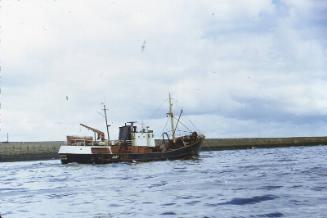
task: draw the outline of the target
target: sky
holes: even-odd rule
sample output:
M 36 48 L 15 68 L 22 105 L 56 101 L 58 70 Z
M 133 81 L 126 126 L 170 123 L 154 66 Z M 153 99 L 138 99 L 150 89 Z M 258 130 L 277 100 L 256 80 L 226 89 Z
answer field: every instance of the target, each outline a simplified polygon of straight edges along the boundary
M 7 132 L 11 141 L 65 140 L 66 135 L 93 135 L 88 131 L 82 129 L 78 124 L 83 123 L 105 131 L 105 126 L 102 109 L 104 103 L 109 109 L 108 114 L 111 138 L 117 138 L 118 127 L 129 121 L 138 121 L 139 126 L 150 126 L 155 132 L 155 137 L 159 138 L 166 125 L 168 105 L 168 92 L 172 94 L 176 117 L 183 108 L 180 130 L 198 130 L 208 138 L 256 137 L 323 136 L 327 135 L 327 27 L 327 0 L 158 0 L 121 0 L 117 1 L 99 0 L 0 0 L 0 49 L 1 79 L 0 140 L 5 142 Z

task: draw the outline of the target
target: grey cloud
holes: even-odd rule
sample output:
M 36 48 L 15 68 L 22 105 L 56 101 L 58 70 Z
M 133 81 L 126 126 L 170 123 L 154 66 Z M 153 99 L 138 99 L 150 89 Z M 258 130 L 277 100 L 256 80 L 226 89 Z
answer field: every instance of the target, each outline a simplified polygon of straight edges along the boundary
M 5 15 L 3 34 L 3 84 L 4 88 L 2 129 L 16 135 L 17 141 L 29 138 L 45 140 L 63 138 L 67 134 L 76 130 L 73 123 L 86 122 L 95 126 L 103 126 L 102 117 L 96 114 L 104 101 L 110 109 L 110 119 L 114 128 L 128 120 L 141 120 L 152 123 L 159 132 L 167 107 L 165 103 L 154 113 L 157 107 L 166 99 L 169 91 L 177 100 L 176 113 L 184 107 L 185 116 L 196 121 L 207 135 L 243 136 L 257 133 L 259 126 L 262 135 L 295 134 L 290 128 L 297 126 L 299 134 L 310 133 L 310 125 L 321 130 L 326 108 L 325 95 L 322 90 L 326 80 L 326 50 L 323 35 L 319 32 L 305 31 L 313 26 L 320 31 L 324 28 L 318 22 L 324 20 L 323 10 L 316 7 L 308 7 L 307 1 L 277 1 L 273 4 L 270 0 L 240 1 L 235 5 L 228 0 L 222 0 L 220 5 L 213 1 L 194 2 L 140 1 L 121 1 L 114 5 L 103 2 L 79 3 L 79 8 L 76 1 L 49 3 L 40 2 L 4 4 Z M 140 47 L 145 40 L 147 44 L 145 51 L 140 53 Z M 42 129 L 42 134 L 36 135 L 36 129 Z M 218 129 L 215 121 L 223 124 Z M 269 130 L 261 127 L 269 124 Z
M 327 123 L 327 114 L 316 114 L 314 113 L 302 115 L 298 115 L 285 110 L 285 104 L 272 99 L 262 99 L 247 97 L 249 98 L 236 98 L 236 100 L 241 103 L 245 107 L 235 112 L 230 114 L 226 114 L 226 116 L 236 119 L 245 120 L 255 120 L 259 122 L 276 122 L 281 123 L 286 122 L 295 124 L 299 125 L 304 124 L 313 124 L 319 122 Z

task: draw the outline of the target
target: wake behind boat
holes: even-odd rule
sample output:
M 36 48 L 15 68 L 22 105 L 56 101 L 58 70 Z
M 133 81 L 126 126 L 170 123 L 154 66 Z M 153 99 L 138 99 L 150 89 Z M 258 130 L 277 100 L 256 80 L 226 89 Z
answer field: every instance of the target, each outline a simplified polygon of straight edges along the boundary
M 119 138 L 115 141 L 106 140 L 104 132 L 83 124 L 80 125 L 94 132 L 95 136 L 99 141 L 93 140 L 93 137 L 67 136 L 67 144 L 60 147 L 59 151 L 59 155 L 62 163 L 65 164 L 73 162 L 82 163 L 90 163 L 101 164 L 119 162 L 131 162 L 135 161 L 140 162 L 165 160 L 184 159 L 192 158 L 198 156 L 204 137 L 204 136 L 194 131 L 190 134 L 178 137 L 175 136 L 176 131 L 182 112 L 177 120 L 176 126 L 174 123 L 174 115 L 172 109 L 172 102 L 169 94 L 169 111 L 167 114 L 170 119 L 171 125 L 171 132 L 170 137 L 167 132 L 162 133 L 162 141 L 156 145 L 154 137 L 154 132 L 148 128 L 144 128 L 138 129 L 134 122 L 129 122 L 119 128 Z M 105 105 L 104 107 L 105 116 L 108 139 L 109 137 L 109 133 Z

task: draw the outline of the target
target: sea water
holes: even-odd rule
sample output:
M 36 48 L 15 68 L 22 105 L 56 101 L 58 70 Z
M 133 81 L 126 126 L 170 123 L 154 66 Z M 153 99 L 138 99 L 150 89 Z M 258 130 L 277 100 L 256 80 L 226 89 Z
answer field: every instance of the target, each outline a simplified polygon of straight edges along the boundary
M 327 146 L 318 146 L 314 147 L 306 147 L 271 149 L 259 149 L 205 152 L 201 152 L 200 157 L 194 160 L 184 160 L 141 163 L 121 163 L 102 165 L 92 165 L 74 164 L 62 165 L 59 160 L 0 163 L 0 212 L 4 218 L 25 217 L 120 217 L 306 217 L 327 217 Z

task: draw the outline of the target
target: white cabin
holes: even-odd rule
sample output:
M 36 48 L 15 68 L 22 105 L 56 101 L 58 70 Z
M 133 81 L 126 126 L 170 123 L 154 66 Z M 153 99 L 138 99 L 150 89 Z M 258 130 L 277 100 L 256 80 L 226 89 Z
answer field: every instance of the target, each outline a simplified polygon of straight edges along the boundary
M 142 129 L 141 131 L 137 131 L 137 127 L 133 124 L 136 122 L 127 122 L 131 125 L 127 125 L 127 123 L 125 123 L 125 126 L 120 127 L 119 136 L 119 140 L 122 141 L 128 142 L 133 146 L 142 146 L 155 147 L 155 143 L 153 130 L 151 130 L 147 127 L 146 129 Z
M 153 130 L 146 130 L 144 129 L 140 132 L 132 132 L 131 135 L 132 145 L 135 146 L 144 146 L 155 147 L 155 143 Z

